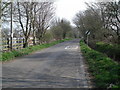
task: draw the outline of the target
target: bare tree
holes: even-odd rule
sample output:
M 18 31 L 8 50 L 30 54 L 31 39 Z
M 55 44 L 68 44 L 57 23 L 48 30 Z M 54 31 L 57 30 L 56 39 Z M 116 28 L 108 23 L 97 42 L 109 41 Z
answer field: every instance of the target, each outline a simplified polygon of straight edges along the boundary
M 87 40 L 88 33 L 90 32 L 89 38 L 92 40 L 98 41 L 101 40 L 109 40 L 110 37 L 115 38 L 115 33 L 118 38 L 118 42 L 119 42 L 120 34 L 120 24 L 119 20 L 120 16 L 120 7 L 119 9 L 120 5 L 119 2 L 110 2 L 104 3 L 106 2 L 102 2 L 98 3 L 87 4 L 88 7 L 87 10 L 83 12 L 79 12 L 76 16 L 74 20 L 74 22 L 77 27 L 80 31 L 81 35 L 83 36 L 85 41 Z M 111 40 L 110 41 L 111 43 Z
M 63 33 L 62 37 L 64 38 L 62 39 L 65 39 L 67 34 L 68 34 L 68 32 L 72 30 L 72 28 L 69 21 L 68 21 L 64 19 L 62 19 L 59 24 L 61 26 Z
M 10 2 L 2 2 L 2 0 L 0 0 L 0 20 L 3 15 L 4 10 L 6 9 L 9 4 L 10 6 Z
M 96 10 L 95 9 L 93 13 L 92 9 L 88 9 L 84 12 L 79 12 L 76 16 L 74 20 L 75 25 L 76 25 L 80 32 L 85 42 L 87 42 L 88 35 L 88 33 L 90 37 L 88 38 L 92 37 L 90 38 L 93 39 L 96 40 L 94 39 L 99 40 L 97 38 L 99 33 L 103 30 L 101 30 L 102 28 L 102 22 L 98 11 Z
M 63 31 L 61 27 L 59 26 L 61 25 L 54 25 L 56 26 L 52 26 L 50 30 L 51 30 L 53 38 L 56 40 L 62 40 L 63 36 Z
M 32 18 L 31 19 L 33 20 L 31 20 L 33 33 L 33 45 L 36 45 L 36 32 L 35 34 L 36 30 L 36 26 L 35 28 L 36 22 L 37 11 L 38 13 L 39 9 L 37 9 L 38 2 L 37 4 L 37 2 L 33 2 L 33 11 L 31 12 L 32 16 Z
M 68 21 L 64 19 L 59 20 L 61 19 L 55 19 L 52 23 L 51 30 L 53 34 L 53 36 L 56 40 L 60 39 L 64 39 L 68 37 L 68 36 L 71 37 L 72 35 L 72 28 L 69 21 Z
M 104 10 L 104 16 L 105 24 L 107 27 L 106 28 L 110 29 L 108 30 L 113 30 L 113 32 L 115 32 L 117 36 L 118 40 L 117 39 L 119 45 L 120 43 L 120 1 L 118 2 L 109 2 L 104 4 L 105 9 Z
M 39 11 L 38 10 L 37 15 L 35 21 L 36 25 L 35 26 L 37 30 L 36 33 L 36 37 L 37 37 L 39 41 L 39 45 L 41 43 L 41 39 L 46 32 L 47 28 L 48 29 L 50 22 L 54 15 L 54 11 L 53 2 L 42 2 L 37 4 L 39 5 L 37 7 Z
M 33 7 L 32 9 L 33 3 L 27 2 L 22 3 L 24 2 L 17 2 L 18 10 L 19 18 L 19 22 L 23 31 L 25 41 L 24 42 L 23 48 L 24 46 L 24 48 L 28 46 L 28 41 L 31 31 L 31 27 L 32 23 L 30 22 L 32 22 L 31 17 L 32 19 L 32 11 Z
M 3 14 L 4 11 L 5 11 L 5 9 L 10 5 L 10 2 L 2 2 L 2 0 L 0 0 L 0 44 L 2 44 L 1 42 L 2 42 L 2 33 L 4 32 L 2 31 L 2 17 L 5 16 Z M 9 43 L 9 40 L 8 37 L 7 37 L 7 39 Z M 7 36 L 5 35 L 5 37 Z M 7 35 L 8 36 L 8 35 Z
M 84 40 L 86 40 L 87 34 L 86 32 L 88 31 L 86 28 L 85 24 L 84 23 L 84 17 L 85 19 L 84 14 L 83 12 L 80 12 L 76 14 L 76 16 L 73 21 L 74 21 L 74 23 L 81 34 L 81 37 L 84 37 Z

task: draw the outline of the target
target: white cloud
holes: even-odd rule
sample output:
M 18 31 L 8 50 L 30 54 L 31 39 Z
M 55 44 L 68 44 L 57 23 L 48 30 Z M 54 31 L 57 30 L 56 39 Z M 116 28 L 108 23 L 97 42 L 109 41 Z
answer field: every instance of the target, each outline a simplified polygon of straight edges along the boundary
M 56 0 L 55 4 L 56 6 L 56 13 L 57 17 L 61 18 L 65 18 L 70 21 L 72 22 L 73 17 L 74 19 L 75 14 L 79 12 L 80 11 L 82 11 L 86 9 L 86 5 L 85 2 L 92 2 L 95 0 Z

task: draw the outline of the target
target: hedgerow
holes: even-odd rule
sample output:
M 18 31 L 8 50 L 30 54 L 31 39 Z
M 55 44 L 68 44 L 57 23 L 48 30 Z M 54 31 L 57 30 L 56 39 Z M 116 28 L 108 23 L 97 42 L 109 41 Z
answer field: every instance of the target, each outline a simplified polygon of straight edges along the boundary
M 111 44 L 100 42 L 98 42 L 97 44 L 96 42 L 95 49 L 96 50 L 100 52 L 104 53 L 110 57 L 111 58 L 118 61 L 120 60 L 120 45 L 115 44 Z
M 81 50 L 89 66 L 89 70 L 93 76 L 94 77 L 93 81 L 94 81 L 96 87 L 101 88 L 120 88 L 120 64 L 116 62 L 109 58 L 105 55 L 104 54 L 94 50 L 89 47 L 82 41 L 80 41 Z

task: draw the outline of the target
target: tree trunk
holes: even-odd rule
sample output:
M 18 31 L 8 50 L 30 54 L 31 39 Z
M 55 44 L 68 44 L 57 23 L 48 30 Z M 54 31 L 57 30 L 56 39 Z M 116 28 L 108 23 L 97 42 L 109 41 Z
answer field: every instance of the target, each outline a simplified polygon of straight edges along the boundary
M 63 33 L 63 39 L 65 39 L 66 35 L 66 33 Z
M 36 45 L 36 41 L 35 43 L 36 40 L 34 35 L 33 38 L 33 45 Z
M 8 50 L 10 50 L 9 39 L 10 38 L 7 38 L 7 42 L 8 48 L 7 46 Z
M 118 36 L 118 44 L 120 44 L 120 36 Z
M 10 29 L 11 27 L 10 36 L 10 49 L 12 52 L 13 46 L 13 40 L 12 42 L 13 36 L 13 28 L 12 23 L 13 25 L 12 21 L 13 22 L 12 9 L 12 1 L 11 4 L 11 14 L 10 12 L 11 16 L 11 18 L 10 16 L 11 20 Z
M 39 44 L 41 44 L 41 37 L 37 38 L 39 39 Z
M 25 38 L 24 42 L 23 47 L 24 48 L 28 47 L 28 38 Z
M 36 41 L 35 32 L 33 29 L 33 45 L 36 45 Z

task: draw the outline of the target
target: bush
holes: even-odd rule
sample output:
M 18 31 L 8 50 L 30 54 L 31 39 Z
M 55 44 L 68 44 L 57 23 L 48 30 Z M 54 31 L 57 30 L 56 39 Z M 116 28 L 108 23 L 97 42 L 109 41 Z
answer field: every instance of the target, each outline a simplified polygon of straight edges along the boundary
M 115 45 L 105 43 L 101 42 L 98 42 L 97 44 L 96 42 L 95 49 L 96 50 L 98 51 L 106 54 L 113 59 L 118 61 L 119 59 L 120 61 L 120 45 L 115 44 Z
M 108 88 L 110 86 L 113 88 L 120 88 L 120 75 L 119 77 L 120 73 L 120 64 L 119 64 L 106 56 L 106 55 L 103 54 L 90 48 L 82 41 L 80 41 L 81 50 L 83 53 L 83 54 L 89 65 L 89 70 L 94 77 L 94 80 L 96 87 L 101 88 L 101 87 L 106 88 Z
M 13 59 L 14 58 L 14 54 L 11 52 L 7 52 L 2 54 L 2 59 L 1 60 L 7 61 L 9 59 Z
M 15 57 L 22 56 L 22 53 L 19 51 L 14 51 L 16 50 L 12 51 L 12 52 L 14 56 Z
M 43 37 L 42 40 L 42 42 L 47 43 L 51 42 L 52 39 L 53 41 L 53 37 L 50 31 L 47 31 Z

